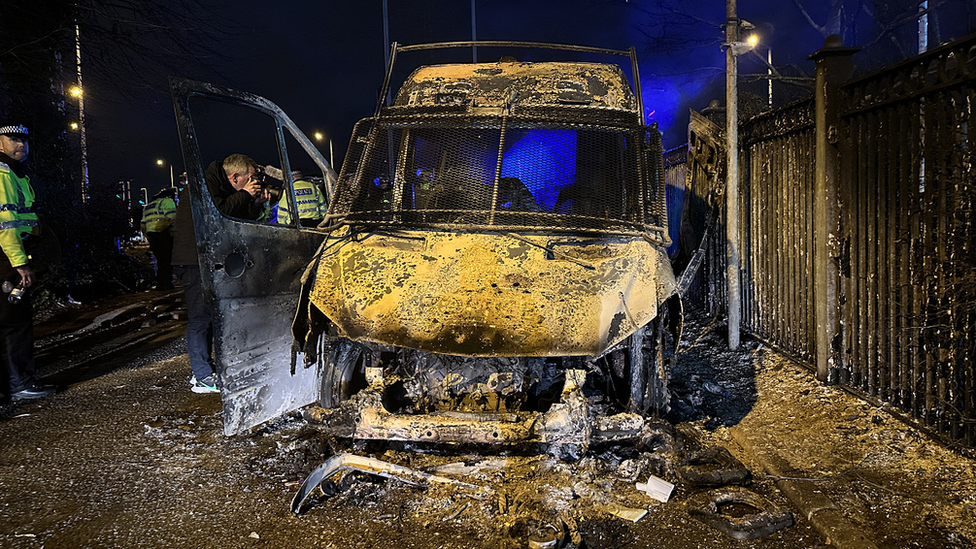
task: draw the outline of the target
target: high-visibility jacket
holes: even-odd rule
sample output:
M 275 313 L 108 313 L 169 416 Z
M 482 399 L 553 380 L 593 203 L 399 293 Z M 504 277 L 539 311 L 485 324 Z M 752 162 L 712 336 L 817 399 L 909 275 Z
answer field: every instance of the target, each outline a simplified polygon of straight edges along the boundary
M 24 237 L 32 232 L 37 225 L 38 219 L 32 208 L 35 198 L 35 194 L 29 182 L 29 177 L 18 177 L 7 164 L 0 162 L 0 246 L 14 268 L 28 264 L 28 256 L 24 249 L 23 242 Z
M 146 232 L 161 232 L 169 230 L 176 216 L 176 203 L 172 198 L 162 197 L 152 201 L 144 207 L 142 222 Z
M 310 219 L 319 220 L 323 219 L 328 209 L 328 205 L 321 191 L 315 184 L 303 180 L 299 180 L 294 183 L 299 219 Z M 286 193 L 279 201 L 276 207 L 277 212 L 276 223 L 286 224 L 290 223 L 290 216 L 288 197 Z

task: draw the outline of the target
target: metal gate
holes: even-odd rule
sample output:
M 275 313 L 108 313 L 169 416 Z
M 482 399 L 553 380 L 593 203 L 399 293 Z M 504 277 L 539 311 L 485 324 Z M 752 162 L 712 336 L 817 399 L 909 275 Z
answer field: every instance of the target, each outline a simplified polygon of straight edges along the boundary
M 809 359 L 813 357 L 813 280 L 813 246 L 814 102 L 811 98 L 768 114 L 755 117 L 742 127 L 741 165 L 743 169 L 740 202 L 742 269 L 743 328 L 766 340 L 771 341 L 798 358 Z

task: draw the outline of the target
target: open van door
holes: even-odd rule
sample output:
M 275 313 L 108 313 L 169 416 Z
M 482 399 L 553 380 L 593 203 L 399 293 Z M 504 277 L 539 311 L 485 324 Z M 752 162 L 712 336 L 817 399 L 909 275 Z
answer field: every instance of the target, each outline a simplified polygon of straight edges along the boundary
M 189 189 L 204 294 L 214 313 L 214 356 L 221 381 L 225 435 L 233 435 L 275 417 L 318 400 L 322 373 L 315 367 L 305 369 L 300 352 L 296 358 L 292 350 L 291 324 L 297 308 L 303 270 L 327 235 L 324 230 L 300 226 L 291 174 L 300 168 L 309 181 L 317 181 L 326 198 L 331 199 L 336 177 L 334 170 L 315 146 L 277 106 L 261 97 L 200 82 L 173 78 L 170 82 Z M 236 152 L 251 156 L 259 165 L 280 168 L 283 174 L 282 190 L 291 224 L 230 218 L 217 211 L 204 181 L 206 166 Z

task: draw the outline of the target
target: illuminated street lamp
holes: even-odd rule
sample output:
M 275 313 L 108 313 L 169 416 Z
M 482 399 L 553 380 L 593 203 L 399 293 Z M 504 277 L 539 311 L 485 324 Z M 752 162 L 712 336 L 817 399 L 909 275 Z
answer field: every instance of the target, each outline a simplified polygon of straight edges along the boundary
M 169 165 L 170 171 L 170 179 L 171 187 L 175 187 L 174 180 L 174 175 L 173 168 L 172 164 Z M 161 159 L 157 159 L 156 162 L 157 166 L 163 167 L 162 166 L 166 165 L 166 164 L 165 160 Z
M 71 130 L 76 131 L 79 129 L 79 123 L 77 122 L 71 122 L 69 126 Z
M 726 145 L 727 155 L 725 200 L 726 218 L 726 270 L 728 347 L 733 350 L 739 347 L 740 339 L 741 301 L 739 225 L 738 205 L 739 199 L 738 126 L 738 56 L 752 50 L 758 41 L 758 36 L 753 35 L 745 42 L 740 40 L 740 29 L 750 30 L 756 28 L 751 24 L 738 18 L 736 0 L 726 0 L 726 40 L 723 45 L 726 49 Z

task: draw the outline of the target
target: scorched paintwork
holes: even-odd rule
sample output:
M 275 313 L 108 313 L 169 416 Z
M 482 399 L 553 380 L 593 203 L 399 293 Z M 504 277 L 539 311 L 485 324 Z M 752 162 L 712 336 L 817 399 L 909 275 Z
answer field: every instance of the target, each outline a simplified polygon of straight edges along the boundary
M 411 75 L 398 94 L 394 106 L 423 106 L 461 104 L 473 106 L 489 106 L 579 104 L 631 112 L 636 108 L 635 100 L 625 77 L 618 66 L 592 63 L 532 63 L 501 62 L 495 63 L 443 65 L 422 67 Z
M 310 301 L 329 318 L 346 338 L 453 355 L 482 356 L 598 356 L 657 316 L 658 299 L 674 290 L 674 281 L 662 267 L 666 257 L 644 239 L 620 237 L 588 238 L 562 236 L 404 230 L 393 233 L 367 233 L 354 236 L 348 228 L 327 241 L 317 267 Z

